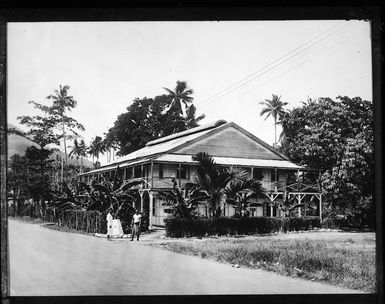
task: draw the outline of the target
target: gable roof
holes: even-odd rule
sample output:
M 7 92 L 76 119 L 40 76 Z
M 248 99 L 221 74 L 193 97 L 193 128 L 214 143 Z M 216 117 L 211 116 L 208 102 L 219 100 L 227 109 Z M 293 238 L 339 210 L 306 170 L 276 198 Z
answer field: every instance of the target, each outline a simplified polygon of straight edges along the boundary
M 275 155 L 273 167 L 294 168 L 304 168 L 291 163 L 287 157 L 254 135 L 232 122 L 228 123 L 224 120 L 218 120 L 218 121 L 161 138 L 148 142 L 145 147 L 135 151 L 115 160 L 104 166 L 91 172 L 98 172 L 115 168 L 118 166 L 124 166 L 151 160 L 166 161 L 166 158 L 162 159 L 162 155 L 174 155 L 176 160 L 178 155 L 183 154 L 177 151 L 202 140 L 210 138 L 212 135 L 217 134 L 223 130 L 233 128 L 260 145 Z M 236 159 L 240 166 L 243 163 L 247 164 L 250 162 L 244 161 L 251 158 L 243 157 L 243 162 L 241 157 L 220 157 L 213 155 L 214 158 L 218 158 L 219 163 L 227 164 L 231 159 L 233 163 Z M 254 162 L 259 159 L 254 158 L 253 165 L 258 166 L 266 165 L 269 163 L 265 160 L 260 162 Z M 184 161 L 191 157 L 189 153 L 185 153 Z M 168 157 L 167 160 L 168 161 L 172 161 L 172 157 Z
M 146 144 L 146 146 L 152 146 L 161 143 L 189 135 L 194 134 L 195 134 L 208 130 L 213 129 L 227 123 L 225 120 L 216 120 L 218 121 L 201 126 L 200 126 L 187 130 L 174 134 L 167 136 L 151 141 Z

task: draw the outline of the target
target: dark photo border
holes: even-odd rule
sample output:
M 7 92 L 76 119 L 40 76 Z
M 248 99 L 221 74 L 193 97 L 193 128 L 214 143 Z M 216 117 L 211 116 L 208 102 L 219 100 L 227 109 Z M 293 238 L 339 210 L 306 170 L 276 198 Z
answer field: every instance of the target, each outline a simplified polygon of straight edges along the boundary
M 160 304 L 173 302 L 196 303 L 291 303 L 310 303 L 314 304 L 327 302 L 346 303 L 383 303 L 383 233 L 382 182 L 382 83 L 383 61 L 383 33 L 385 29 L 383 21 L 383 1 L 363 1 L 354 5 L 354 1 L 334 1 L 326 6 L 318 1 L 313 1 L 310 7 L 308 1 L 291 1 L 285 4 L 280 1 L 221 1 L 208 3 L 203 1 L 164 1 L 152 6 L 145 1 L 131 2 L 128 7 L 123 1 L 110 1 L 100 4 L 78 1 L 66 1 L 58 4 L 63 6 L 62 8 L 39 5 L 36 0 L 26 7 L 16 7 L 12 0 L 0 3 L 0 129 L 1 171 L 1 287 L 2 303 L 143 303 Z M 7 73 L 7 55 L 6 51 L 7 39 L 7 22 L 87 21 L 184 21 L 237 20 L 318 20 L 329 20 L 338 19 L 356 19 L 371 21 L 373 101 L 375 110 L 375 196 L 377 212 L 376 235 L 377 270 L 377 294 L 325 295 L 252 295 L 230 296 L 158 296 L 90 297 L 9 297 L 9 263 L 6 186 L 7 180 L 6 172 L 7 164 Z

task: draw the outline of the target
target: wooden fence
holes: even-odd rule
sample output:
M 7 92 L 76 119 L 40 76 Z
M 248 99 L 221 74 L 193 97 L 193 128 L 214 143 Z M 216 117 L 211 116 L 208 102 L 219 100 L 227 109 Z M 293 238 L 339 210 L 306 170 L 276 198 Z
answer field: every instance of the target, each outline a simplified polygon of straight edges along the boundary
M 18 212 L 18 216 L 27 216 L 35 218 L 39 218 L 45 221 L 58 224 L 60 226 L 75 230 L 82 231 L 89 233 L 106 233 L 107 228 L 106 215 L 101 212 L 97 211 L 73 210 L 66 210 L 44 209 L 40 208 L 37 204 L 35 205 L 27 204 L 20 207 Z M 12 210 L 8 215 L 13 215 Z

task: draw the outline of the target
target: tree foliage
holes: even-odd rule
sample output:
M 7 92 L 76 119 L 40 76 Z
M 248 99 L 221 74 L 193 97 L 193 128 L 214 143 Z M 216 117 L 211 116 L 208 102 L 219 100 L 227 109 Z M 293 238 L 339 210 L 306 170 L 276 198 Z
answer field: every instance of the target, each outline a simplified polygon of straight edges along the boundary
M 243 210 L 246 210 L 250 205 L 250 199 L 255 198 L 261 196 L 263 192 L 262 185 L 260 180 L 250 179 L 246 179 L 242 180 L 237 180 L 234 182 L 227 185 L 225 189 L 226 198 L 226 202 L 231 205 L 235 207 L 235 216 L 241 216 Z
M 273 117 L 274 121 L 275 140 L 275 144 L 277 144 L 277 140 L 276 127 L 278 122 L 282 117 L 285 113 L 284 108 L 287 104 L 287 102 L 285 102 L 281 101 L 281 96 L 276 95 L 272 93 L 272 100 L 266 99 L 262 102 L 259 103 L 265 106 L 264 107 L 260 113 L 260 116 L 266 115 L 265 120 L 269 117 Z
M 53 164 L 53 160 L 50 157 L 52 151 L 47 149 L 39 149 L 33 146 L 28 148 L 23 156 L 16 154 L 11 157 L 9 164 L 8 177 L 8 181 L 7 185 L 9 193 L 12 193 L 15 215 L 17 215 L 21 205 L 26 200 L 32 199 L 40 208 L 44 209 L 45 201 L 51 198 L 52 181 L 51 179 L 52 173 L 55 169 Z
M 85 131 L 84 126 L 75 119 L 66 114 L 77 106 L 77 102 L 73 97 L 68 94 L 70 88 L 68 85 L 60 86 L 59 90 L 55 90 L 55 94 L 47 97 L 48 100 L 52 100 L 52 105 L 47 105 L 41 104 L 34 101 L 28 101 L 37 109 L 41 110 L 44 114 L 43 116 L 38 115 L 32 116 L 19 116 L 20 123 L 29 127 L 30 129 L 27 135 L 32 135 L 32 140 L 39 144 L 43 150 L 43 148 L 50 144 L 60 145 L 60 140 L 63 140 L 64 146 L 64 156 L 66 166 L 67 164 L 67 149 L 66 140 L 76 138 L 78 135 L 77 130 Z M 61 170 L 62 182 L 63 182 L 65 169 L 63 165 Z
M 249 192 L 251 191 L 258 195 L 262 192 L 260 181 L 251 179 L 247 179 L 247 172 L 237 167 L 221 167 L 216 164 L 212 156 L 204 152 L 199 152 L 191 158 L 198 163 L 197 174 L 198 180 L 194 183 L 186 183 L 186 188 L 189 189 L 196 186 L 203 193 L 205 193 L 210 217 L 219 217 L 222 213 L 226 201 L 237 206 L 241 205 L 246 202 L 244 197 L 242 199 L 242 192 Z M 242 202 L 239 202 L 241 197 Z M 246 198 L 249 199 L 250 195 Z
M 98 158 L 97 159 L 97 162 L 99 162 L 99 156 L 105 152 L 106 148 L 103 141 L 102 137 L 98 136 L 96 136 L 91 142 L 89 147 L 88 150 L 88 154 L 90 154 L 93 158 L 93 163 L 94 161 L 94 157 Z
M 162 88 L 164 89 L 168 92 L 171 102 L 169 105 L 163 112 L 173 111 L 178 113 L 182 115 L 182 116 L 186 116 L 186 111 L 189 107 L 189 103 L 190 105 L 194 99 L 190 96 L 193 94 L 193 90 L 189 88 L 186 81 L 177 81 L 176 87 L 175 87 L 174 91 L 168 88 Z
M 130 221 L 135 210 L 134 207 L 136 201 L 140 200 L 139 192 L 136 186 L 143 184 L 143 180 L 137 180 L 130 182 L 123 182 L 121 178 L 120 170 L 119 166 L 116 170 L 114 180 L 109 181 L 102 177 L 100 181 L 93 180 L 90 185 L 76 180 L 70 183 L 64 183 L 62 190 L 58 189 L 52 189 L 51 194 L 52 198 L 47 207 L 53 209 L 59 213 L 63 212 L 66 210 L 74 210 L 97 211 L 106 214 L 109 209 L 115 218 L 120 218 L 125 225 Z
M 69 86 L 60 86 L 60 90 L 55 90 L 55 95 L 50 95 L 46 98 L 53 101 L 50 106 L 31 101 L 28 102 L 34 105 L 35 108 L 41 110 L 44 114 L 44 116 L 37 115 L 33 116 L 22 116 L 18 117 L 21 124 L 28 126 L 31 130 L 26 135 L 32 135 L 33 140 L 42 147 L 52 143 L 58 145 L 61 139 L 63 139 L 65 143 L 66 139 L 71 139 L 78 136 L 77 130 L 84 131 L 84 126 L 75 119 L 65 114 L 76 107 L 77 102 L 72 96 L 68 95 Z M 70 134 L 66 134 L 69 130 Z
M 127 112 L 119 115 L 112 128 L 110 128 L 106 137 L 111 142 L 117 143 L 119 150 L 116 154 L 125 155 L 141 148 L 149 141 L 165 136 L 186 130 L 190 128 L 198 126 L 198 122 L 205 117 L 201 116 L 195 118 L 196 107 L 192 104 L 192 97 L 183 95 L 189 90 L 180 92 L 177 89 L 178 97 L 176 97 L 170 93 L 169 95 L 162 95 L 151 98 L 145 97 L 141 99 L 137 98 L 133 102 L 127 109 Z M 186 110 L 187 116 L 181 115 L 181 108 L 185 101 L 188 106 Z
M 85 143 L 83 139 L 79 142 L 78 143 L 77 139 L 74 139 L 74 143 L 73 144 L 72 149 L 69 154 L 70 158 L 72 155 L 76 157 L 77 163 L 78 166 L 80 164 L 78 163 L 79 157 L 82 157 L 82 165 L 81 165 L 83 168 L 83 157 L 86 157 L 87 155 L 87 148 Z
M 358 208 L 361 204 L 371 205 L 371 212 L 374 212 L 373 196 L 374 192 L 374 166 L 373 143 L 373 132 L 374 122 L 372 102 L 364 100 L 358 97 L 352 98 L 339 96 L 337 101 L 327 98 L 321 98 L 315 101 L 309 102 L 283 115 L 282 124 L 285 135 L 281 150 L 295 162 L 301 165 L 306 165 L 312 168 L 318 168 L 323 170 L 322 180 L 324 199 L 328 207 L 334 210 L 342 210 Z
M 207 199 L 207 195 L 199 186 L 189 187 L 186 197 L 178 186 L 176 181 L 174 179 L 173 186 L 173 190 L 159 191 L 156 197 L 165 201 L 164 205 L 168 206 L 173 208 L 173 216 L 175 217 L 188 219 L 190 220 L 198 216 L 197 210 L 199 203 L 203 202 Z

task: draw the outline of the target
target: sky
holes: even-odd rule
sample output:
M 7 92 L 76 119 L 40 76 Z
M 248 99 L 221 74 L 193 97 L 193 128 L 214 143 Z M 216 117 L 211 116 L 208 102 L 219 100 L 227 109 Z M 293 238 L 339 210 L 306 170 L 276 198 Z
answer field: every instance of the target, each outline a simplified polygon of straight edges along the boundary
M 260 103 L 274 94 L 281 96 L 282 101 L 288 102 L 287 110 L 297 107 L 308 98 L 329 97 L 333 99 L 340 95 L 372 100 L 372 79 L 370 25 L 368 21 L 319 20 L 315 21 L 218 21 L 170 22 L 62 22 L 8 23 L 7 50 L 7 78 L 8 122 L 26 130 L 24 126 L 18 124 L 17 116 L 39 114 L 28 101 L 32 100 L 44 104 L 50 104 L 46 98 L 62 85 L 70 85 L 70 94 L 79 102 L 71 115 L 85 126 L 86 131 L 81 133 L 87 144 L 96 136 L 102 136 L 113 125 L 119 114 L 124 113 L 135 98 L 152 97 L 166 93 L 163 87 L 174 89 L 178 80 L 185 81 L 194 92 L 193 96 L 198 115 L 206 114 L 203 124 L 220 119 L 233 121 L 269 144 L 274 143 L 274 125 L 271 117 L 266 120 L 259 115 L 263 107 Z

